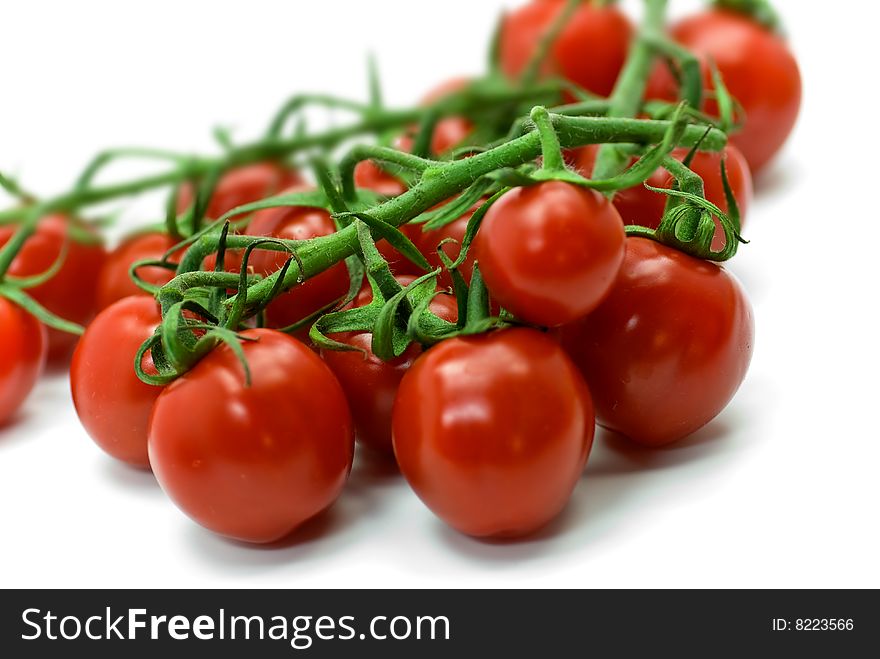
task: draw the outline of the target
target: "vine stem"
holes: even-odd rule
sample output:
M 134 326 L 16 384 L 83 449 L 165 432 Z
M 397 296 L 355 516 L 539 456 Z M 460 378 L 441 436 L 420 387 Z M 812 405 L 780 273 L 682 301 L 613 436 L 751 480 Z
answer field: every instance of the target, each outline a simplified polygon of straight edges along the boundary
M 501 169 L 517 167 L 538 157 L 542 149 L 541 137 L 538 131 L 534 131 L 469 158 L 455 161 L 432 162 L 415 185 L 406 192 L 367 211 L 374 219 L 398 227 L 439 203 L 460 193 L 482 177 Z M 550 117 L 562 148 L 568 148 L 608 142 L 646 144 L 662 142 L 673 122 L 624 118 L 586 117 L 572 117 L 552 113 Z M 284 274 L 280 289 L 285 290 L 325 270 L 356 252 L 358 241 L 356 227 L 351 225 L 334 234 L 299 242 L 278 241 L 280 250 L 295 249 L 298 259 Z M 202 284 L 202 273 L 185 271 L 189 264 L 197 264 L 217 249 L 218 237 L 209 233 L 199 238 L 188 250 L 178 276 L 162 289 L 180 292 Z M 224 301 L 228 308 L 241 303 L 240 294 L 246 295 L 245 304 L 250 308 L 258 307 L 276 290 L 280 273 L 276 272 Z M 692 147 L 699 142 L 704 150 L 721 150 L 727 142 L 726 134 L 716 129 L 706 131 L 705 127 L 693 125 L 683 129 L 679 145 Z M 257 237 L 249 236 L 227 236 L 227 248 L 234 249 L 245 247 Z
M 645 17 L 609 100 L 608 117 L 634 117 L 641 107 L 655 52 L 651 39 L 663 31 L 668 0 L 645 0 Z M 605 144 L 599 150 L 593 172 L 593 178 L 599 179 L 610 178 L 625 168 L 629 158 L 613 146 Z

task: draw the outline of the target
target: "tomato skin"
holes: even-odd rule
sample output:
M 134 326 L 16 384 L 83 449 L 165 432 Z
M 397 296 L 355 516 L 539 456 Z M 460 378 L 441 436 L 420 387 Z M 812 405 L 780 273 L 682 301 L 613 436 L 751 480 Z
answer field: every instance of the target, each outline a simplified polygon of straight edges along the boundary
M 147 422 L 154 402 L 163 388 L 146 384 L 137 378 L 134 368 L 135 356 L 142 343 L 152 336 L 161 319 L 158 304 L 149 296 L 133 296 L 119 300 L 101 312 L 89 326 L 76 347 L 71 365 L 70 378 L 72 397 L 79 418 L 86 431 L 99 447 L 114 458 L 138 467 L 149 468 L 147 449 Z M 143 362 L 144 371 L 156 373 L 149 354 Z
M 298 321 L 346 294 L 349 288 L 349 276 L 345 264 L 341 262 L 294 287 L 271 302 L 266 310 L 267 323 L 269 327 L 282 328 Z M 255 236 L 265 236 L 285 239 L 300 240 L 329 235 L 335 232 L 335 226 L 328 212 L 320 208 L 294 207 L 277 207 L 256 212 L 247 229 L 247 234 Z M 285 253 L 262 250 L 254 250 L 248 263 L 257 274 L 268 275 L 274 273 L 284 265 L 288 257 Z
M 423 352 L 420 345 L 413 343 L 400 357 L 384 363 L 371 350 L 372 334 L 368 332 L 347 332 L 334 335 L 332 339 L 357 347 L 360 351 L 344 351 L 322 350 L 321 356 L 337 377 L 344 390 L 350 405 L 358 441 L 369 448 L 387 455 L 393 454 L 391 435 L 392 408 L 401 379 L 417 357 Z M 433 299 L 429 309 L 440 317 L 451 322 L 456 322 L 458 314 L 457 304 L 453 295 L 441 294 Z M 373 297 L 371 288 L 367 285 L 354 301 L 354 306 L 360 307 L 369 304 Z M 396 278 L 403 287 L 409 285 L 416 277 L 403 275 Z
M 509 537 L 525 535 L 545 525 L 561 511 L 580 477 L 594 437 L 594 416 L 590 394 L 580 374 L 555 341 L 535 329 L 517 328 L 475 336 L 449 339 L 431 348 L 414 363 L 402 380 L 393 411 L 393 447 L 401 471 L 418 496 L 437 516 L 462 533 L 482 537 Z
M 596 94 L 607 96 L 611 93 L 625 61 L 633 32 L 632 24 L 618 8 L 612 5 L 600 7 L 585 1 L 575 12 L 556 40 L 544 69 L 545 74 L 557 73 Z M 517 78 L 523 72 L 540 41 L 564 7 L 566 0 L 535 0 L 505 16 L 500 43 L 500 58 L 502 70 L 508 77 Z
M 143 260 L 160 260 L 165 253 L 175 245 L 175 241 L 168 234 L 160 232 L 147 232 L 130 237 L 109 253 L 99 275 L 97 287 L 97 306 L 101 311 L 118 301 L 127 297 L 147 294 L 135 285 L 129 275 L 130 265 Z M 163 285 L 172 279 L 174 275 L 172 271 L 159 267 L 151 266 L 138 269 L 138 276 L 149 283 L 156 285 Z
M 300 341 L 276 331 L 258 328 L 242 333 L 252 340 L 241 343 L 252 372 L 252 384 L 246 387 L 241 363 L 225 344 L 214 350 L 188 372 L 168 386 L 155 403 L 149 426 L 149 455 L 158 482 L 179 508 L 196 522 L 218 534 L 247 542 L 264 543 L 278 540 L 334 502 L 344 486 L 352 464 L 354 439 L 350 413 L 341 387 L 327 366 Z
M 742 106 L 746 121 L 743 130 L 730 136 L 732 143 L 740 149 L 755 174 L 764 167 L 782 147 L 795 125 L 801 104 L 802 86 L 798 64 L 782 38 L 740 13 L 717 9 L 698 13 L 672 26 L 671 34 L 674 39 L 697 54 L 703 63 L 704 82 L 709 90 L 713 87 L 707 61 L 714 61 L 729 91 Z M 666 66 L 660 63 L 652 73 L 647 92 L 648 98 L 677 99 L 677 84 Z M 704 108 L 709 114 L 718 115 L 718 107 L 714 100 L 708 100 Z
M 0 426 L 5 425 L 16 412 L 30 393 L 43 370 L 47 360 L 48 342 L 46 328 L 33 316 L 17 305 L 0 296 Z
M 745 377 L 752 354 L 754 333 L 752 309 L 739 283 L 725 269 L 644 238 L 628 238 L 625 262 L 611 294 L 592 314 L 561 329 L 561 343 L 582 372 L 593 393 L 599 423 L 645 446 L 659 446 L 675 442 L 699 429 L 718 415 L 732 398 Z
M 27 290 L 28 294 L 54 314 L 66 320 L 83 325 L 92 319 L 96 312 L 96 288 L 99 275 L 106 253 L 99 236 L 95 230 L 86 224 L 61 214 L 53 214 L 43 217 L 38 223 L 36 232 L 28 238 L 11 265 L 9 274 L 18 277 L 28 277 L 42 274 L 53 266 L 66 247 L 67 252 L 59 269 L 48 281 Z M 68 359 L 78 337 L 73 334 L 48 328 L 48 357 L 51 362 L 59 363 Z M 74 222 L 80 231 L 89 233 L 95 242 L 86 243 L 76 241 L 69 235 Z M 17 225 L 0 225 L 0 246 L 5 245 L 17 229 Z
M 206 209 L 205 217 L 216 220 L 227 212 L 239 206 L 255 202 L 274 195 L 285 189 L 303 183 L 299 173 L 275 162 L 259 162 L 232 169 L 222 175 L 216 186 Z M 186 183 L 181 186 L 177 201 L 177 213 L 182 214 L 194 201 L 194 191 L 191 184 Z
M 604 298 L 613 284 L 623 259 L 625 236 L 622 220 L 612 204 L 596 192 L 560 181 L 550 181 L 509 191 L 491 206 L 483 220 L 475 242 L 475 251 L 480 270 L 493 299 L 520 319 L 535 324 L 551 327 L 570 322 L 592 311 Z
M 729 212 L 721 172 L 722 158 L 726 163 L 728 179 L 740 213 L 740 223 L 744 224 L 753 196 L 753 185 L 750 168 L 744 156 L 734 145 L 728 144 L 722 152 L 698 152 L 689 167 L 703 179 L 705 197 L 725 212 Z M 625 225 L 638 225 L 656 229 L 661 222 L 665 209 L 667 196 L 647 189 L 643 184 L 618 191 L 613 201 Z M 592 145 L 577 150 L 575 168 L 585 176 L 590 177 L 598 147 Z M 646 182 L 649 186 L 670 189 L 674 179 L 664 168 L 658 168 Z M 717 230 L 713 240 L 713 249 L 717 251 L 724 247 L 725 241 L 724 234 L 716 217 Z M 673 151 L 672 156 L 682 162 L 690 150 L 681 148 Z
M 442 262 L 438 250 L 440 243 L 447 239 L 451 239 L 456 242 L 444 244 L 442 248 L 447 256 L 454 261 L 460 253 L 460 246 L 464 239 L 468 224 L 476 208 L 472 208 L 461 217 L 450 223 L 436 229 L 426 231 L 422 230 L 423 225 L 413 225 L 418 233 L 415 243 L 433 269 L 442 268 L 438 280 L 439 286 L 447 288 L 452 287 L 452 279 Z M 474 250 L 470 250 L 467 257 L 459 269 L 465 280 L 470 283 L 475 256 Z

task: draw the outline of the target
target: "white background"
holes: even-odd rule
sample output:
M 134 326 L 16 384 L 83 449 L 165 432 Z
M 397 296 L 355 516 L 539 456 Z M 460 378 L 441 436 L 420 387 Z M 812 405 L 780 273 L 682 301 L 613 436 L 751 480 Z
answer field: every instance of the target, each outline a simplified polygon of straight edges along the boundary
M 755 307 L 758 333 L 753 369 L 736 399 L 716 421 L 681 446 L 658 452 L 630 451 L 601 432 L 587 469 L 564 516 L 539 537 L 513 544 L 488 544 L 456 535 L 434 518 L 396 475 L 370 461 L 356 464 L 349 487 L 330 513 L 278 548 L 252 548 L 219 539 L 189 522 L 165 497 L 149 474 L 122 467 L 100 453 L 79 427 L 63 374 L 43 379 L 14 424 L 0 430 L 0 587 L 312 586 L 819 587 L 880 587 L 878 380 L 876 258 L 878 235 L 875 97 L 865 44 L 875 48 L 878 10 L 870 3 L 845 0 L 827 4 L 778 0 L 804 73 L 805 91 L 802 119 L 789 145 L 760 181 L 745 235 L 751 240 L 730 266 L 746 285 Z M 0 169 L 22 175 L 24 184 L 45 195 L 65 189 L 88 157 L 103 146 L 140 144 L 205 151 L 214 149 L 209 128 L 223 122 L 242 140 L 258 134 L 273 109 L 293 90 L 320 90 L 363 97 L 365 53 L 378 53 L 390 103 L 409 104 L 446 77 L 481 71 L 488 34 L 502 1 L 447 0 L 441 4 L 406 1 L 239 2 L 51 2 L 33 1 L 7 6 L 0 32 Z M 160 206 L 154 199 L 136 204 L 121 228 L 156 219 Z M 697 4 L 686 0 L 672 0 L 676 14 Z

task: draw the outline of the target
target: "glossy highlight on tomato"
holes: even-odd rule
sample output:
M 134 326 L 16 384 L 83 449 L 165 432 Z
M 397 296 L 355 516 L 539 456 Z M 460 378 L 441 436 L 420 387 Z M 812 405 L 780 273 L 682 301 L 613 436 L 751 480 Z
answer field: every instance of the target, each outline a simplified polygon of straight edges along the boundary
M 393 447 L 401 471 L 418 496 L 443 521 L 464 534 L 483 537 L 517 537 L 535 531 L 557 516 L 568 500 L 586 462 L 594 434 L 594 414 L 589 392 L 579 372 L 555 341 L 535 329 L 515 328 L 476 336 L 448 339 L 426 351 L 402 379 L 393 412 Z
M 114 458 L 138 467 L 149 468 L 147 449 L 147 424 L 152 407 L 163 388 L 143 383 L 136 375 L 134 368 L 136 354 L 143 342 L 153 335 L 161 320 L 160 310 L 156 302 L 149 296 L 132 296 L 120 300 L 103 310 L 88 327 L 76 347 L 71 364 L 70 382 L 73 401 L 80 420 L 86 431 L 99 447 Z M 151 357 L 147 353 L 142 366 L 146 372 L 156 374 Z
M 493 298 L 503 307 L 525 322 L 551 327 L 570 322 L 589 313 L 604 299 L 614 282 L 623 259 L 625 236 L 623 224 L 614 206 L 598 193 L 566 182 L 551 181 L 511 190 L 495 202 L 485 215 L 474 244 L 480 271 Z
M 349 274 L 344 262 L 340 262 L 275 298 L 266 309 L 267 325 L 274 328 L 282 328 L 297 322 L 338 299 L 344 297 L 349 288 Z M 333 234 L 336 229 L 330 215 L 325 209 L 306 207 L 276 207 L 256 212 L 247 228 L 247 234 L 294 240 L 303 240 Z M 255 250 L 250 257 L 249 264 L 257 274 L 268 275 L 279 270 L 290 256 L 284 252 L 261 250 Z M 307 329 L 300 335 L 306 338 Z
M 613 3 L 603 6 L 593 2 L 583 2 L 556 39 L 542 71 L 546 75 L 557 74 L 598 95 L 608 96 L 613 89 L 626 58 L 633 31 L 632 23 Z M 501 34 L 500 57 L 502 70 L 509 77 L 516 78 L 522 74 L 543 37 L 563 9 L 567 0 L 534 0 L 505 16 Z
M 46 328 L 33 316 L 20 307 L 5 298 L 0 297 L 0 427 L 8 423 L 31 392 L 44 368 L 47 359 L 48 343 Z
M 561 329 L 561 343 L 583 374 L 593 394 L 598 423 L 649 447 L 674 443 L 699 429 L 718 415 L 730 401 L 746 375 L 753 349 L 754 325 L 751 307 L 739 283 L 723 268 L 644 238 L 627 238 L 626 258 L 616 283 L 608 297 L 592 314 Z
M 265 543 L 278 540 L 331 505 L 341 493 L 352 464 L 354 438 L 350 412 L 340 384 L 323 361 L 300 341 L 272 329 L 245 330 L 242 345 L 253 378 L 246 386 L 242 364 L 228 346 L 220 346 L 166 388 L 155 403 L 149 426 L 149 457 L 158 482 L 179 508 L 196 522 L 218 534 L 246 542 Z
M 798 64 L 782 37 L 740 13 L 721 9 L 713 9 L 686 18 L 671 28 L 671 36 L 702 59 L 706 89 L 713 89 L 708 61 L 714 61 L 729 92 L 742 106 L 745 124 L 742 130 L 731 135 L 731 141 L 743 154 L 755 174 L 764 167 L 782 147 L 795 125 L 801 103 L 802 85 Z M 649 82 L 647 97 L 674 100 L 677 96 L 677 83 L 667 67 L 660 62 L 655 69 Z M 715 116 L 718 112 L 717 103 L 709 98 L 704 109 Z
M 321 356 L 337 377 L 344 390 L 350 405 L 358 441 L 369 448 L 389 455 L 393 453 L 391 434 L 392 408 L 401 379 L 422 351 L 421 345 L 414 343 L 400 356 L 385 363 L 372 352 L 372 334 L 368 332 L 347 332 L 333 335 L 332 339 L 358 348 L 354 351 L 321 350 Z M 450 322 L 456 322 L 458 315 L 457 304 L 453 296 L 441 293 L 431 301 L 430 310 L 438 316 Z M 357 307 L 367 305 L 373 299 L 371 287 L 367 284 L 353 303 Z M 403 275 L 395 277 L 404 288 L 413 282 L 416 277 Z
M 64 258 L 55 274 L 46 281 L 27 290 L 28 294 L 54 314 L 66 320 L 82 325 L 88 323 L 96 313 L 96 288 L 106 253 L 100 236 L 95 228 L 81 221 L 62 214 L 51 214 L 40 219 L 35 232 L 26 241 L 12 263 L 8 274 L 14 277 L 33 277 L 49 271 L 63 254 Z M 48 353 L 50 362 L 59 362 L 67 360 L 78 336 L 48 327 Z M 0 247 L 6 244 L 18 228 L 16 224 L 0 225 Z

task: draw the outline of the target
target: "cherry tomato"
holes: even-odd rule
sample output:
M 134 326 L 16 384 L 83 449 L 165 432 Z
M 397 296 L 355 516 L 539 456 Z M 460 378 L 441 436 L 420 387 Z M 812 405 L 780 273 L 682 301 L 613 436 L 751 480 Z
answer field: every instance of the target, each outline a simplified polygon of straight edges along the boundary
M 417 275 L 424 274 L 417 266 L 407 259 L 391 245 L 388 241 L 383 239 L 378 241 L 376 244 L 377 249 L 389 265 L 390 268 L 395 275 Z M 400 230 L 418 247 L 419 241 L 422 233 L 420 225 L 407 224 L 400 227 Z
M 168 234 L 160 232 L 150 232 L 136 235 L 125 240 L 109 254 L 98 278 L 97 293 L 98 309 L 104 309 L 121 299 L 136 295 L 146 295 L 146 293 L 136 286 L 129 276 L 129 269 L 133 263 L 144 260 L 159 260 L 176 243 Z M 151 266 L 138 269 L 138 276 L 147 282 L 156 285 L 163 285 L 173 278 L 173 272 L 164 268 Z
M 585 1 L 575 12 L 557 38 L 545 63 L 543 73 L 561 75 L 589 91 L 607 97 L 612 91 L 626 58 L 633 31 L 631 23 L 621 11 L 613 5 L 601 6 Z M 500 59 L 503 72 L 513 79 L 522 74 L 541 40 L 565 6 L 566 0 L 533 0 L 532 2 L 508 14 L 503 23 L 500 45 Z
M 624 255 L 625 232 L 620 216 L 611 203 L 596 192 L 565 182 L 552 181 L 510 190 L 494 203 L 485 216 L 475 240 L 475 254 L 487 286 L 496 302 L 524 321 L 545 326 L 555 326 L 570 322 L 589 313 L 602 301 L 614 283 Z
M 753 319 L 750 305 L 738 282 L 725 269 L 644 238 L 628 238 L 625 261 L 617 281 L 608 298 L 592 314 L 561 329 L 561 342 L 583 373 L 593 393 L 599 423 L 643 445 L 656 446 L 667 444 L 689 435 L 713 419 L 727 405 L 745 377 L 753 349 Z
M 12 263 L 9 272 L 11 276 L 24 277 L 39 275 L 47 271 L 54 265 L 65 249 L 66 253 L 58 271 L 47 281 L 28 290 L 28 294 L 54 314 L 69 321 L 84 325 L 96 314 L 96 285 L 105 256 L 105 251 L 98 233 L 87 224 L 60 214 L 51 214 L 41 219 L 34 234 L 29 237 Z M 77 339 L 76 335 L 49 328 L 48 332 L 49 360 L 58 362 L 68 359 Z M 4 245 L 18 229 L 16 225 L 0 225 L 0 246 Z M 88 236 L 88 241 L 83 241 L 74 234 L 74 230 Z
M 406 184 L 382 169 L 371 161 L 362 161 L 356 165 L 354 174 L 355 186 L 374 191 L 388 197 L 398 196 L 407 190 Z M 441 155 L 462 143 L 474 129 L 473 125 L 467 118 L 453 116 L 440 119 L 435 126 L 431 144 L 432 153 Z M 427 94 L 422 100 L 421 104 L 426 105 L 436 102 L 451 93 L 459 91 L 471 81 L 466 78 L 455 78 L 439 86 Z M 413 144 L 413 136 L 408 134 L 399 137 L 395 142 L 394 147 L 404 151 L 411 151 Z
M 782 147 L 795 124 L 801 103 L 801 80 L 797 62 L 782 38 L 740 13 L 715 8 L 684 19 L 671 29 L 672 37 L 700 57 L 703 63 L 704 79 L 708 89 L 713 88 L 707 61 L 714 61 L 730 93 L 742 106 L 745 124 L 741 131 L 731 136 L 732 143 L 740 149 L 754 173 L 759 171 Z M 648 98 L 677 99 L 677 84 L 666 66 L 661 63 L 655 68 L 648 87 Z M 704 109 L 715 116 L 718 112 L 717 103 L 709 99 Z
M 300 184 L 302 180 L 299 173 L 275 162 L 262 162 L 243 166 L 229 170 L 218 181 L 206 210 L 205 217 L 216 219 L 236 207 L 255 202 L 274 195 L 287 188 Z M 183 213 L 194 201 L 193 187 L 189 184 L 183 184 L 178 194 L 177 209 L 178 214 Z
M 196 522 L 219 534 L 248 542 L 265 543 L 279 539 L 333 503 L 344 486 L 352 464 L 354 440 L 351 417 L 342 389 L 328 367 L 300 341 L 272 329 L 245 330 L 242 345 L 253 381 L 246 385 L 242 365 L 228 345 L 217 348 L 164 390 L 154 406 L 149 429 L 149 454 L 155 475 L 163 489 L 181 509 Z
M 71 365 L 70 378 L 73 400 L 80 420 L 86 431 L 99 447 L 114 458 L 139 467 L 149 468 L 147 449 L 147 422 L 154 402 L 161 392 L 161 388 L 143 383 L 135 373 L 134 362 L 138 349 L 152 335 L 161 321 L 159 307 L 153 299 L 147 296 L 132 296 L 118 301 L 101 312 L 89 326 L 77 345 Z M 148 353 L 142 365 L 146 372 L 155 374 L 155 368 Z
M 132 282 L 129 272 L 134 263 L 144 260 L 160 260 L 177 242 L 164 232 L 152 231 L 129 237 L 108 255 L 99 275 L 97 289 L 98 308 L 103 309 L 123 298 L 136 295 L 149 295 Z M 174 277 L 175 273 L 168 269 L 156 266 L 146 266 L 138 269 L 138 277 L 147 282 L 159 286 L 164 285 Z M 241 252 L 237 250 L 227 250 L 224 259 L 225 271 L 236 273 L 241 270 Z M 202 267 L 206 270 L 214 270 L 216 263 L 216 254 L 211 254 L 205 259 Z M 183 249 L 173 255 L 172 260 L 179 261 L 187 251 Z
M 16 412 L 32 390 L 46 363 L 48 344 L 46 328 L 33 316 L 5 298 L 0 297 L 0 426 L 5 425 Z
M 403 378 L 393 409 L 393 446 L 400 469 L 416 493 L 431 510 L 453 528 L 473 536 L 519 536 L 534 531 L 553 519 L 563 508 L 582 473 L 592 442 L 595 420 L 589 392 L 580 374 L 556 342 L 537 330 L 518 328 L 463 338 L 448 339 L 430 349 L 416 361 Z
M 420 225 L 415 225 L 415 231 L 421 232 L 416 237 L 416 245 L 425 256 L 432 268 L 444 267 L 438 279 L 441 287 L 452 287 L 452 280 L 450 275 L 443 265 L 438 252 L 438 247 L 444 240 L 451 239 L 456 242 L 444 244 L 442 248 L 447 256 L 454 261 L 460 253 L 460 246 L 465 237 L 467 226 L 476 208 L 472 208 L 466 214 L 454 221 L 440 228 L 422 232 Z M 475 257 L 472 249 L 459 269 L 466 281 L 470 282 Z
M 725 212 L 729 212 L 721 172 L 721 161 L 725 160 L 729 182 L 740 212 L 740 222 L 744 223 L 753 195 L 752 179 L 749 167 L 743 155 L 735 146 L 728 144 L 721 153 L 698 152 L 691 163 L 691 169 L 703 179 L 706 198 Z M 625 224 L 658 228 L 664 212 L 667 196 L 648 190 L 642 184 L 616 192 L 613 202 Z M 590 176 L 598 147 L 592 146 L 577 150 L 575 166 L 585 176 Z M 646 182 L 653 187 L 671 189 L 673 180 L 666 170 L 659 168 Z M 715 221 L 718 226 L 713 242 L 713 248 L 717 251 L 724 247 L 724 232 L 720 229 L 720 222 Z M 680 161 L 684 161 L 689 149 L 675 149 L 671 155 Z
M 349 276 L 345 264 L 340 262 L 323 272 L 297 285 L 271 302 L 265 311 L 269 327 L 282 328 L 296 322 L 345 295 L 349 288 Z M 294 207 L 277 207 L 256 212 L 247 229 L 248 235 L 265 236 L 295 240 L 303 240 L 332 234 L 336 229 L 328 212 L 320 208 Z M 288 259 L 287 253 L 262 250 L 255 250 L 252 254 L 249 263 L 256 273 L 267 275 L 278 271 Z M 308 336 L 305 330 L 303 337 Z
M 350 404 L 357 438 L 363 445 L 387 454 L 392 454 L 391 429 L 392 407 L 400 381 L 413 362 L 422 352 L 421 346 L 414 343 L 399 357 L 388 362 L 384 362 L 374 355 L 371 348 L 372 334 L 368 332 L 347 332 L 333 335 L 334 340 L 356 347 L 358 351 L 344 351 L 322 350 L 321 355 L 339 380 Z M 441 293 L 431 302 L 430 311 L 449 322 L 456 322 L 458 315 L 457 304 L 453 296 Z M 366 306 L 372 299 L 372 290 L 368 284 L 354 301 L 354 306 Z M 403 275 L 396 277 L 402 286 L 408 286 L 416 277 Z

